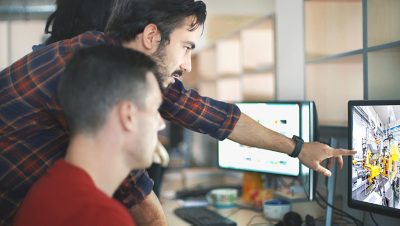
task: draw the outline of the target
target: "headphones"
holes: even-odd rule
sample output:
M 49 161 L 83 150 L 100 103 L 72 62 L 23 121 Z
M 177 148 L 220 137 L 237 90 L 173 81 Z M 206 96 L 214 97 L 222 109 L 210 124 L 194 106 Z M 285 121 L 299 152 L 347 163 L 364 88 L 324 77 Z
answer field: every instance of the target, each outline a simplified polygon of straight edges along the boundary
M 294 212 L 289 212 L 284 215 L 283 220 L 276 224 L 276 226 L 302 226 L 303 221 L 301 217 L 298 213 Z M 311 215 L 306 215 L 305 220 L 305 225 L 308 226 L 316 226 L 314 217 L 310 216 Z

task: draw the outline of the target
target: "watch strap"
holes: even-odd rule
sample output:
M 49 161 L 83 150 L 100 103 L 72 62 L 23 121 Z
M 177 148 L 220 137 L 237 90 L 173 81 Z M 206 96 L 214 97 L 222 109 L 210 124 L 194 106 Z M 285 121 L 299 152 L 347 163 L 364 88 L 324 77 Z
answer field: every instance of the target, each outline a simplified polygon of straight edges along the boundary
M 293 151 L 289 156 L 294 158 L 298 157 L 301 151 L 302 147 L 304 143 L 303 139 L 295 135 L 294 134 L 292 138 L 295 142 L 295 147 Z

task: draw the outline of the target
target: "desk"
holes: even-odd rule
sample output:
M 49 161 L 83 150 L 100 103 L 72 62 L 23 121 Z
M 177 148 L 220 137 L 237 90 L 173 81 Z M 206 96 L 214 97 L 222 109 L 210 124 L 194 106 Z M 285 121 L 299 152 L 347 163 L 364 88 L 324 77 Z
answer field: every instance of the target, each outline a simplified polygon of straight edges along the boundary
M 173 199 L 171 195 L 172 192 L 183 188 L 189 188 L 197 186 L 200 184 L 215 185 L 222 182 L 229 185 L 240 184 L 242 180 L 240 172 L 222 170 L 215 168 L 200 168 L 195 169 L 184 169 L 177 171 L 169 171 L 165 174 L 161 192 L 161 196 L 160 200 L 167 218 L 168 225 L 175 226 L 186 226 L 191 225 L 175 215 L 173 211 L 183 203 L 179 200 Z M 263 216 L 262 212 L 253 210 L 236 208 L 224 209 L 217 209 L 210 207 L 221 215 L 227 217 L 236 222 L 238 226 L 250 225 L 275 225 L 276 222 L 269 221 Z M 324 211 L 314 203 L 310 202 L 306 202 L 304 203 L 292 203 L 292 210 L 299 213 L 304 220 L 305 214 L 320 215 Z
M 238 226 L 243 226 L 247 225 L 251 221 L 251 225 L 263 225 L 267 226 L 272 225 L 277 222 L 271 222 L 264 218 L 261 212 L 257 212 L 252 210 L 244 209 L 233 208 L 225 209 L 217 209 L 209 207 L 214 210 L 221 215 L 227 217 L 232 220 L 236 222 Z M 167 218 L 168 225 L 175 226 L 189 226 L 190 224 L 178 217 L 174 213 L 174 209 L 180 206 L 179 200 L 163 200 L 162 198 L 161 202 Z

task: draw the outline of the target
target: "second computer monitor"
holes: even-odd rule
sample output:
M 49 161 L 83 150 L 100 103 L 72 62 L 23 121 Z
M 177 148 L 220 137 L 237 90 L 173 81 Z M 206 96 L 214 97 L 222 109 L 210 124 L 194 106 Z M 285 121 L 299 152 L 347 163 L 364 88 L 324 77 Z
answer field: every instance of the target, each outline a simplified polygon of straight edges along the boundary
M 290 176 L 299 176 L 300 170 L 298 158 L 292 158 L 286 154 L 273 151 L 255 148 L 239 144 L 228 139 L 218 142 L 218 163 L 219 167 L 223 168 L 257 172 Z M 241 111 L 257 121 L 264 126 L 282 134 L 290 138 L 294 135 L 301 136 L 308 142 L 313 129 L 308 126 L 302 126 L 303 116 L 310 113 L 310 109 L 303 110 L 302 102 L 271 102 L 257 103 L 254 102 L 250 103 L 239 103 L 237 104 Z M 309 120 L 305 123 L 309 124 Z M 264 139 L 272 139 L 267 137 Z

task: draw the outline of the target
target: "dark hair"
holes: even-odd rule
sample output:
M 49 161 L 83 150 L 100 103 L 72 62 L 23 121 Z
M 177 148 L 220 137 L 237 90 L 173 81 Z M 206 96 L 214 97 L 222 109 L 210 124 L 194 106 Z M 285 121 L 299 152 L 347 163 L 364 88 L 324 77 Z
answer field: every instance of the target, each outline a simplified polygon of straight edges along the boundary
M 152 23 L 156 25 L 160 32 L 161 36 L 160 45 L 169 42 L 170 35 L 173 30 L 183 25 L 184 19 L 190 16 L 194 16 L 191 26 L 190 31 L 196 30 L 199 26 L 204 24 L 206 17 L 206 6 L 204 2 L 191 0 L 116 0 L 109 20 L 105 31 L 113 33 L 123 41 L 129 41 L 135 38 L 138 34 L 142 33 L 147 25 Z
M 108 20 L 110 16 L 114 0 L 57 0 L 56 2 L 57 8 L 55 12 L 51 14 L 47 20 L 45 30 L 45 34 L 51 34 L 50 38 L 46 40 L 46 45 L 62 40 L 71 38 L 84 32 L 92 30 L 100 31 L 104 31 Z
M 144 105 L 147 94 L 147 85 L 146 74 L 150 72 L 154 73 L 161 89 L 161 81 L 157 66 L 155 62 L 143 53 L 121 47 L 106 45 L 101 45 L 93 47 L 85 48 L 76 53 L 66 67 L 65 74 L 61 77 L 58 89 L 58 99 L 65 115 L 72 135 L 79 133 L 92 133 L 97 131 L 104 123 L 107 115 L 114 106 L 121 100 L 131 100 L 139 109 Z

